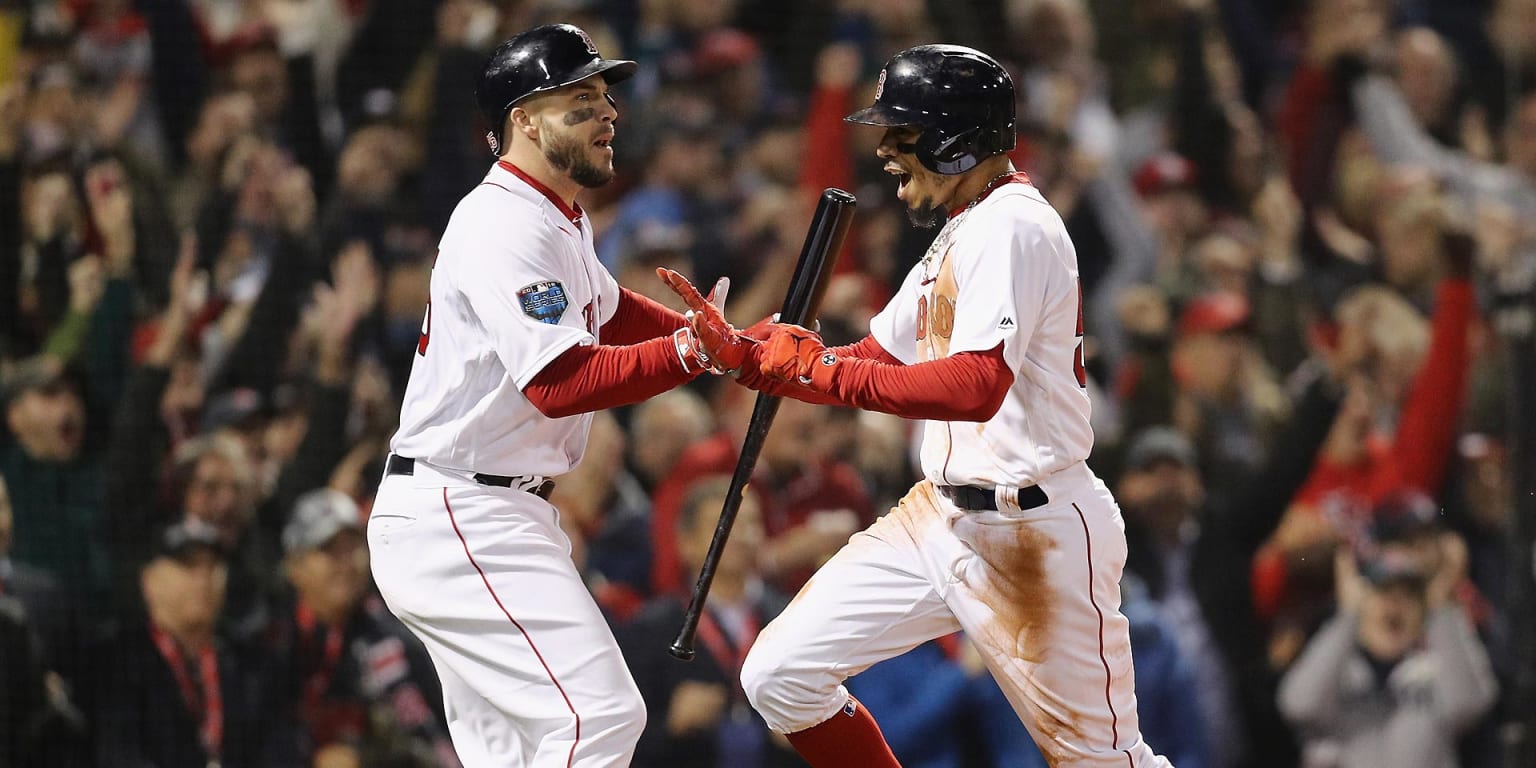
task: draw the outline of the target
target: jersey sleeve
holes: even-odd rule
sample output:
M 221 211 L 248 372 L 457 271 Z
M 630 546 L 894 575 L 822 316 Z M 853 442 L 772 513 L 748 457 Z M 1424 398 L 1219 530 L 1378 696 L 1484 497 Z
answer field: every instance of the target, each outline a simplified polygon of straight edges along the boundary
M 1049 299 L 1050 282 L 1047 278 L 1052 265 L 1061 263 L 1063 258 L 1076 259 L 1064 234 L 1054 237 L 1050 228 L 1032 218 L 1023 219 L 995 215 L 977 223 L 978 229 L 954 244 L 951 255 L 957 291 L 949 354 L 993 349 L 1000 343 L 1009 351 L 1025 349 Z
M 895 295 L 880 312 L 869 320 L 870 334 L 880 346 L 903 364 L 911 365 L 918 361 L 916 336 L 917 326 L 917 300 L 921 271 L 919 267 L 914 267 L 908 274 Z
M 599 327 L 613 318 L 620 302 L 620 287 L 615 277 L 600 262 L 592 265 L 598 276 L 597 282 L 598 314 L 597 323 Z
M 581 309 L 571 298 L 568 286 L 586 278 L 567 244 L 559 240 L 563 235 L 549 222 L 531 218 L 515 227 L 498 225 L 494 237 L 444 237 L 444 253 L 454 253 L 453 286 L 463 295 L 473 317 L 468 321 L 482 328 L 501 363 L 520 390 L 546 365 L 571 346 L 594 343 Z

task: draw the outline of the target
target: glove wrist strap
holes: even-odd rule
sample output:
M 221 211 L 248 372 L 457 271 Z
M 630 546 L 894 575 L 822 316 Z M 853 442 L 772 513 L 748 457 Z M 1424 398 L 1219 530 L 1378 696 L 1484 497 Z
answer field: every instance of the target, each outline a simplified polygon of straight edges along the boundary
M 692 330 L 685 326 L 674 331 L 672 335 L 674 346 L 681 364 L 686 373 L 693 374 L 711 368 L 712 363 L 707 355 L 703 350 Z

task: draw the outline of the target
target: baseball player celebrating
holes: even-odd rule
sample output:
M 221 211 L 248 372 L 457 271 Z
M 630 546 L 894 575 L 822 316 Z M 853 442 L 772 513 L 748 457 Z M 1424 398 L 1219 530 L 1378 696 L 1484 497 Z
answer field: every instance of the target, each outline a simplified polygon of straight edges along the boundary
M 424 641 L 440 676 L 454 747 L 466 767 L 627 766 L 645 720 L 643 704 L 608 627 L 569 557 L 570 545 L 548 500 L 553 479 L 581 461 L 593 411 L 636 402 L 686 382 L 709 366 L 683 316 L 619 287 L 594 254 L 592 229 L 575 199 L 579 191 L 610 181 L 617 108 L 608 87 L 634 74 L 635 62 L 603 59 L 588 36 L 575 26 L 553 24 L 522 32 L 495 49 L 479 78 L 477 97 L 490 127 L 487 139 L 499 160 L 458 205 L 441 240 L 415 360 L 368 531 L 374 578 L 390 609 Z
M 1056 768 L 1168 766 L 1140 737 L 1127 621 L 1119 611 L 1119 581 L 1127 552 L 1122 520 L 1112 495 L 1084 463 L 1092 444 L 1082 353 L 1082 307 L 1075 251 L 1058 214 L 1003 154 L 1015 145 L 1015 95 L 1009 75 L 992 58 L 971 48 L 929 45 L 898 53 L 882 70 L 873 105 L 846 119 L 886 128 L 876 152 L 898 179 L 898 194 L 917 225 L 945 224 L 888 306 L 871 320 L 871 335 L 851 346 L 827 349 L 814 331 L 778 324 L 761 344 L 739 334 L 679 275 L 665 275 L 695 311 L 692 322 L 707 352 L 754 388 L 810 401 L 860 407 L 924 420 L 921 459 L 924 478 L 890 513 L 850 540 L 813 578 L 784 613 L 762 631 L 743 668 L 743 684 L 753 706 L 817 768 L 898 766 L 875 723 L 842 686 L 843 679 L 932 638 L 963 629 L 975 644 L 1049 763 Z

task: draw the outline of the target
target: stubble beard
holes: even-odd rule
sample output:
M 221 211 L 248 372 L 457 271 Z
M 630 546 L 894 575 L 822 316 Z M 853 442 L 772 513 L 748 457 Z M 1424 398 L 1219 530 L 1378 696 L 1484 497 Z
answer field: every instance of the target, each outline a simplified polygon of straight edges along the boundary
M 574 181 L 584 188 L 599 188 L 610 182 L 615 174 L 611 167 L 602 167 L 592 162 L 587 156 L 585 144 L 573 138 L 562 135 L 550 135 L 546 141 L 543 151 L 546 159 L 554 169 L 567 174 Z
M 909 219 L 914 226 L 925 229 L 935 228 L 945 217 L 945 209 L 930 199 L 915 201 L 915 205 L 908 206 L 907 213 Z
M 936 227 L 947 218 L 947 209 L 938 199 L 936 193 L 937 179 L 923 177 L 923 188 L 927 191 L 919 196 L 909 197 L 907 208 L 907 214 L 912 224 L 918 228 L 931 229 Z M 919 174 L 924 171 L 914 171 L 909 185 L 918 183 Z

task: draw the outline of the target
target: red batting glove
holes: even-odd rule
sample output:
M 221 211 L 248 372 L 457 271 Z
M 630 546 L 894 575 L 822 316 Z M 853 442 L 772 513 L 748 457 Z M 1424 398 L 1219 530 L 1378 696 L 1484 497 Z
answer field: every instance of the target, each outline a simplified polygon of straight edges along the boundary
M 704 355 L 710 362 L 710 370 L 718 374 L 738 370 L 747 359 L 755 341 L 742 335 L 727 322 L 720 307 L 703 297 L 691 283 L 679 273 L 665 268 L 658 268 L 657 273 L 664 282 L 681 297 L 690 309 L 687 315 L 690 329 Z
M 740 331 L 741 335 L 754 339 L 760 342 L 765 341 L 772 335 L 778 316 L 776 313 L 758 321 L 750 326 Z
M 772 333 L 764 343 L 758 355 L 761 373 L 772 378 L 800 383 L 824 392 L 829 388 L 838 360 L 835 354 L 829 351 L 818 333 L 797 325 L 787 324 L 774 324 Z
M 780 323 L 780 316 L 778 312 L 760 320 L 748 327 L 741 330 L 740 334 L 756 341 L 766 341 Z M 820 325 L 819 320 L 814 320 L 812 329 L 819 333 Z

